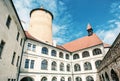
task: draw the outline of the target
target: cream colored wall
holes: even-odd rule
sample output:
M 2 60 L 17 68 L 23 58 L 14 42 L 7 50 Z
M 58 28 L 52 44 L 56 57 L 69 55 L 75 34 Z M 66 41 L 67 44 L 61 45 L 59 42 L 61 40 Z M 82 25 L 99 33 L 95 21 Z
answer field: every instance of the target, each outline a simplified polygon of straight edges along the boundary
M 2 54 L 0 60 L 0 81 L 8 81 L 8 78 L 12 79 L 16 79 L 17 77 L 18 71 L 18 67 L 16 67 L 17 59 L 19 55 L 21 57 L 22 46 L 20 46 L 20 41 L 22 37 L 24 40 L 24 34 L 18 21 L 19 20 L 15 20 L 17 19 L 13 9 L 10 3 L 10 0 L 0 0 L 0 43 L 2 39 L 5 43 L 4 50 L 3 48 Z M 6 21 L 9 14 L 11 18 L 11 21 L 9 29 L 6 25 Z M 14 61 L 14 65 L 11 64 L 12 59 L 14 51 L 15 52 L 16 52 L 15 60 Z M 16 37 L 18 32 L 18 28 L 19 30 L 20 36 L 18 41 L 17 42 Z M 20 61 L 19 59 L 19 63 L 20 65 Z
M 37 11 L 33 11 L 31 15 L 30 22 L 30 26 L 28 30 L 29 33 L 33 36 L 39 40 L 44 42 L 52 45 L 53 41 L 52 43 L 52 15 L 51 17 L 50 13 L 47 12 L 42 10 L 35 10 Z

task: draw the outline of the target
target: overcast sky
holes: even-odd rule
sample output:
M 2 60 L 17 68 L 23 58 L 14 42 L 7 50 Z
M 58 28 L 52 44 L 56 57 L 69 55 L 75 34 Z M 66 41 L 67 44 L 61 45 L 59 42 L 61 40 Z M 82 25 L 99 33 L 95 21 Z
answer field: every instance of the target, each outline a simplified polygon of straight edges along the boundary
M 54 16 L 53 25 L 53 39 L 57 41 L 58 44 L 63 44 L 76 39 L 87 35 L 86 27 L 88 23 L 90 23 L 94 31 L 105 43 L 112 44 L 116 37 L 120 31 L 120 1 L 118 0 L 13 0 L 15 6 L 19 16 L 22 22 L 23 26 L 26 31 L 29 26 L 29 14 L 31 10 L 36 8 L 40 8 L 41 5 L 46 9 L 50 11 Z

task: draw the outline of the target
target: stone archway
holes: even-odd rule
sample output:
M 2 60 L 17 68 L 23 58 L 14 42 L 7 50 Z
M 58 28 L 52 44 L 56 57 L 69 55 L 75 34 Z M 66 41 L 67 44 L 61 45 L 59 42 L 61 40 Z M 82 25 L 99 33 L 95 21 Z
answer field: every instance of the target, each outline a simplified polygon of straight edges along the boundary
M 119 81 L 119 79 L 117 74 L 112 68 L 111 73 L 111 77 L 113 81 Z
M 34 81 L 33 78 L 29 77 L 25 77 L 20 80 L 21 81 Z

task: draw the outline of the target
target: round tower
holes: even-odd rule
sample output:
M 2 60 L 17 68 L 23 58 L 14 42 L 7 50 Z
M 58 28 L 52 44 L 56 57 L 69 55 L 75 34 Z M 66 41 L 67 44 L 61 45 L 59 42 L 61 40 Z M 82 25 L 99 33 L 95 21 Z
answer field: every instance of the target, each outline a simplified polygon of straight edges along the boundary
M 32 36 L 41 41 L 52 45 L 52 24 L 53 16 L 51 12 L 45 9 L 41 8 L 36 8 L 38 9 L 33 9 L 30 13 L 30 28 L 29 26 L 28 31 Z

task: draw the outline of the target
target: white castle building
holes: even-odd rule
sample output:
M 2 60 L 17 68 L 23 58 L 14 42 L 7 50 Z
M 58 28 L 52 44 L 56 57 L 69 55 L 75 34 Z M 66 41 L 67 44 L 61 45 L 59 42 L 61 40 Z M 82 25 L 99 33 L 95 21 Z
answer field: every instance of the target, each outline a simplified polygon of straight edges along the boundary
M 0 81 L 104 81 L 108 81 L 108 79 L 104 79 L 106 80 L 100 78 L 102 74 L 104 74 L 105 69 L 101 66 L 103 65 L 104 67 L 104 59 L 100 68 L 99 65 L 109 49 L 109 45 L 102 42 L 96 34 L 94 33 L 92 28 L 90 24 L 87 25 L 87 29 L 88 35 L 87 35 L 83 37 L 67 43 L 63 45 L 56 45 L 52 38 L 52 21 L 54 17 L 53 16 L 51 12 L 45 9 L 41 8 L 33 9 L 30 13 L 30 23 L 28 31 L 24 31 L 22 27 L 21 23 L 17 14 L 14 6 L 12 0 L 0 0 L 0 4 L 1 8 L 0 13 Z M 119 81 L 120 78 L 118 78 L 114 81 Z
M 101 62 L 108 49 L 108 46 L 105 45 L 93 31 L 93 30 L 90 24 L 88 24 L 87 29 L 88 35 L 84 37 L 80 38 L 66 44 L 59 46 L 55 44 L 52 40 L 52 23 L 53 17 L 52 13 L 45 9 L 41 8 L 36 8 L 38 9 L 33 9 L 30 13 L 30 26 L 28 30 L 29 31 L 26 31 L 27 38 L 25 44 L 23 56 L 21 65 L 19 81 L 99 81 L 99 78 L 97 72 L 97 68 Z

